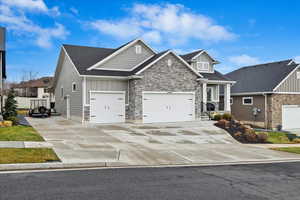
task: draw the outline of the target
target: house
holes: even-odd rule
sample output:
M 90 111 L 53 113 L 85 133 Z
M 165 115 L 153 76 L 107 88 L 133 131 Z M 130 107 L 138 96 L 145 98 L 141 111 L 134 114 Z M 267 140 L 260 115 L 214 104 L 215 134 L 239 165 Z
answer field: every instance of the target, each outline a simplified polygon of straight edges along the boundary
M 4 81 L 6 78 L 6 47 L 5 49 L 6 43 L 6 29 L 4 27 L 0 27 L 0 97 L 1 113 L 2 111 L 3 99 Z
M 259 126 L 270 128 L 276 128 L 279 126 L 287 129 L 300 128 L 299 118 L 300 120 L 300 72 L 299 65 L 292 60 L 284 60 L 282 61 L 262 64 L 244 67 L 227 74 L 226 76 L 231 79 L 238 82 L 232 87 L 231 96 L 231 110 L 233 115 L 236 119 L 250 123 L 254 123 Z
M 10 88 L 13 89 L 16 95 L 16 99 L 18 104 L 18 108 L 29 108 L 30 106 L 30 100 L 33 99 L 45 99 L 47 102 L 48 107 L 50 106 L 49 102 L 53 102 L 55 101 L 53 93 L 49 92 L 52 84 L 53 77 L 43 77 L 36 79 L 27 81 L 23 81 L 17 84 L 11 84 Z
M 215 60 L 203 50 L 199 50 L 185 55 L 180 56 L 170 50 L 157 52 L 140 39 L 136 39 L 114 49 L 110 48 L 103 48 L 69 45 L 63 45 L 60 52 L 54 78 L 53 84 L 56 100 L 55 106 L 57 111 L 67 118 L 84 122 L 101 123 L 140 122 L 144 123 L 188 121 L 199 119 L 205 112 L 208 104 L 212 103 L 213 107 L 216 111 L 220 110 L 219 107 L 223 107 L 223 112 L 230 112 L 230 87 L 234 82 L 225 77 L 214 69 L 214 65 L 219 62 Z M 225 87 L 225 103 L 219 102 L 219 87 Z

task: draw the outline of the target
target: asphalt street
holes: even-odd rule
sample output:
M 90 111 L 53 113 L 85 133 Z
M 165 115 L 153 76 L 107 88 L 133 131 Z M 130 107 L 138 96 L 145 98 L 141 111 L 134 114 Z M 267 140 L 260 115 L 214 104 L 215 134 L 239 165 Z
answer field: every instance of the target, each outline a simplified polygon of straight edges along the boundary
M 281 199 L 287 200 L 291 199 L 296 200 L 300 200 L 300 163 L 280 163 L 276 164 L 264 164 L 250 165 L 228 166 L 204 167 L 161 168 L 112 169 L 79 170 L 67 171 L 55 171 L 0 174 L 0 200 L 57 200 L 61 199 L 68 200 L 101 200 L 114 200 L 118 199 L 127 200 L 160 200 L 164 199 L 179 200 L 192 199 L 219 200 L 238 200 L 251 199 L 255 200 L 270 199 L 274 200 Z

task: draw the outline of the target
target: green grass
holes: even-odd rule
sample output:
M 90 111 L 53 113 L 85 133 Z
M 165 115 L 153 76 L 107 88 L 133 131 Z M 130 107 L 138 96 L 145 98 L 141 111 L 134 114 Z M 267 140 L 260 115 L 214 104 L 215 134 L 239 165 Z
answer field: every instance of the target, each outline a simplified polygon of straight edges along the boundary
M 275 144 L 289 144 L 293 143 L 289 138 L 287 134 L 282 132 L 268 132 L 268 137 L 267 142 Z
M 59 161 L 59 159 L 56 155 L 52 149 L 46 148 L 0 148 L 0 164 L 4 164 L 23 163 L 42 163 L 54 161 Z
M 0 141 L 44 141 L 44 139 L 38 134 L 36 130 L 31 127 L 18 125 L 20 126 L 5 127 L 1 127 L 0 130 Z
M 292 153 L 300 154 L 300 147 L 282 147 L 280 148 L 271 148 L 274 150 L 287 152 Z

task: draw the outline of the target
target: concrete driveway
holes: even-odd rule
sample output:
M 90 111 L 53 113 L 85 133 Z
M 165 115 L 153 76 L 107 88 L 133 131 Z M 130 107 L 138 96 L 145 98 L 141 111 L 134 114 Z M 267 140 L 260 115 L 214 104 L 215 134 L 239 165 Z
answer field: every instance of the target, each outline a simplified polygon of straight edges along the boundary
M 53 117 L 46 119 L 28 118 L 29 123 L 44 137 L 46 141 L 52 144 L 55 151 L 61 159 L 63 163 L 91 163 L 108 162 L 107 166 L 150 165 L 173 165 L 196 164 L 234 162 L 247 162 L 266 161 L 290 159 L 300 159 L 300 156 L 293 154 L 254 147 L 238 143 L 225 131 L 214 126 L 212 121 L 187 122 L 179 123 L 141 124 L 94 125 L 88 124 L 84 125 L 80 123 L 66 120 L 60 117 Z

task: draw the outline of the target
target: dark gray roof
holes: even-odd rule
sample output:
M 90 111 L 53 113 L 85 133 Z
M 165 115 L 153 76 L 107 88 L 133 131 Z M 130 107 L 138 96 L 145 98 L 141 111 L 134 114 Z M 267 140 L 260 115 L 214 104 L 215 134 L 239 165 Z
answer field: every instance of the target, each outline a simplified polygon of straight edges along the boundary
M 219 72 L 215 70 L 214 73 L 206 73 L 200 72 L 200 73 L 203 77 L 204 78 L 208 79 L 209 80 L 214 80 L 229 81 L 233 81 Z
M 251 66 L 243 67 L 230 73 L 226 74 L 226 77 L 238 82 L 232 87 L 232 93 L 241 93 L 264 92 L 270 92 L 289 74 L 295 69 L 298 65 L 294 63 L 290 64 L 292 60 L 291 60 L 286 60 L 282 61 L 263 64 Z
M 148 65 L 158 59 L 168 51 L 168 50 L 161 52 L 156 54 L 146 61 L 133 70 L 132 73 L 134 74 L 139 71 L 141 70 Z
M 185 61 L 189 61 L 198 54 L 204 50 L 198 50 L 187 54 L 181 55 L 179 56 L 182 57 Z

